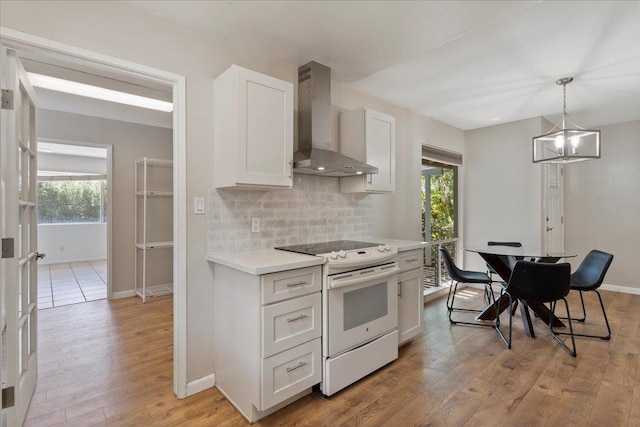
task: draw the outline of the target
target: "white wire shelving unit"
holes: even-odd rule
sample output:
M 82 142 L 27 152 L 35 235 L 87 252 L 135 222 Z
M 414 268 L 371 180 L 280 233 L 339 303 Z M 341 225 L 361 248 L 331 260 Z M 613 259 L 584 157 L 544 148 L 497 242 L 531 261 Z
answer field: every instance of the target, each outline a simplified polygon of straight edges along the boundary
M 173 168 L 173 162 L 169 160 L 150 158 L 145 157 L 134 162 L 135 196 L 134 206 L 135 224 L 135 294 L 143 299 L 143 303 L 150 297 L 165 295 L 173 293 L 173 282 L 149 284 L 148 269 L 155 267 L 149 263 L 149 251 L 164 250 L 173 248 L 173 241 L 156 241 L 152 240 L 149 217 L 151 210 L 149 206 L 149 201 L 156 198 L 173 199 L 173 191 L 159 190 L 151 185 L 150 168 Z M 172 203 L 168 203 L 167 209 L 172 210 Z M 172 229 L 172 221 L 165 226 Z M 162 234 L 174 234 L 166 232 Z

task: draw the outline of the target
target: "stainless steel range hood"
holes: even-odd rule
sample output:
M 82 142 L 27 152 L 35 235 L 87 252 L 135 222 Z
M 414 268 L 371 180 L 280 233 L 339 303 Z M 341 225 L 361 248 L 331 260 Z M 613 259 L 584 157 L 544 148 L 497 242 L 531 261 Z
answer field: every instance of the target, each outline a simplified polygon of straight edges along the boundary
M 331 112 L 331 72 L 330 68 L 313 61 L 298 68 L 298 150 L 294 154 L 294 173 L 335 177 L 342 177 L 363 174 L 378 174 L 378 168 L 343 155 L 331 150 L 332 121 Z

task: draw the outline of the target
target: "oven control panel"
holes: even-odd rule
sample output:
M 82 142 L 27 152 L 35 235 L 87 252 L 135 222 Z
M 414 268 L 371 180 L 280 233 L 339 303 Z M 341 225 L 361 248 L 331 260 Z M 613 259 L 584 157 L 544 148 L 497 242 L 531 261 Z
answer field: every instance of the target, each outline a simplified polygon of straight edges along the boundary
M 363 267 L 374 265 L 384 262 L 397 256 L 397 248 L 389 245 L 379 245 L 379 246 L 371 248 L 356 249 L 347 251 L 333 251 L 330 253 L 324 255 L 328 263 L 336 266 Z

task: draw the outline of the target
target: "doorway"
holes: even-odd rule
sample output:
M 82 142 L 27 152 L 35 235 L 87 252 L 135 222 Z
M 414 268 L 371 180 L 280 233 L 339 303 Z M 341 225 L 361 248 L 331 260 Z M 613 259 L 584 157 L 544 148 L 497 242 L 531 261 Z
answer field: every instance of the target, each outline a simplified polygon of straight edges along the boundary
M 436 291 L 442 286 L 447 285 L 450 280 L 441 262 L 438 247 L 443 245 L 455 260 L 458 252 L 458 170 L 457 166 L 443 163 L 423 158 L 422 163 L 421 183 L 422 193 L 422 240 L 431 243 L 425 252 L 424 269 L 424 277 L 425 295 Z
M 37 185 L 38 209 L 38 250 L 48 255 L 38 263 L 38 309 L 42 309 L 108 298 L 111 294 L 109 271 L 111 249 L 108 237 L 111 233 L 111 206 L 109 194 L 112 188 L 110 171 L 111 159 L 111 147 L 97 144 L 61 142 L 38 138 L 38 168 Z
M 23 55 L 31 57 L 36 56 L 43 62 L 61 61 L 73 68 L 78 67 L 94 71 L 98 74 L 111 73 L 125 79 L 168 87 L 174 107 L 172 122 L 174 174 L 173 176 L 175 196 L 173 205 L 174 255 L 173 261 L 174 289 L 173 307 L 174 331 L 173 359 L 174 371 L 173 380 L 174 392 L 179 398 L 186 397 L 186 186 L 186 113 L 185 108 L 186 80 L 183 76 L 80 49 L 8 29 L 3 29 L 2 46 L 17 51 L 19 56 Z

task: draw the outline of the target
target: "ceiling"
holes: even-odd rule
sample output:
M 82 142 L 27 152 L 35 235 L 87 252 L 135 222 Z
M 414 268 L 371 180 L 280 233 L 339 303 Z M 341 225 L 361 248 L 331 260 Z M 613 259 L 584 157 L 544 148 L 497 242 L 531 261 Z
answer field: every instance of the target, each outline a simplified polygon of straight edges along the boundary
M 137 79 L 129 75 L 125 75 L 115 70 L 99 70 L 91 64 L 81 61 L 70 62 L 65 58 L 58 55 L 48 55 L 42 52 L 34 53 L 27 50 L 18 49 L 21 61 L 26 71 L 73 81 L 81 83 L 165 101 L 172 101 L 172 88 L 168 85 L 162 85 L 151 82 L 147 79 Z M 38 108 L 59 111 L 165 128 L 173 128 L 173 118 L 171 113 L 163 112 L 59 92 L 38 87 L 34 87 L 36 94 Z
M 640 119 L 640 2 L 592 1 L 165 1 L 128 1 L 128 3 L 182 25 L 223 38 L 294 66 L 314 60 L 332 68 L 334 81 L 464 130 L 540 116 L 557 123 L 562 111 L 562 89 L 554 83 L 559 77 L 574 76 L 574 82 L 567 86 L 567 108 L 573 121 L 586 128 Z

